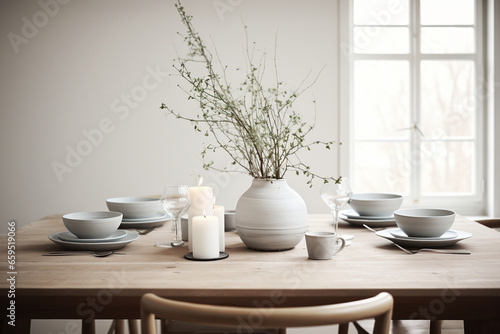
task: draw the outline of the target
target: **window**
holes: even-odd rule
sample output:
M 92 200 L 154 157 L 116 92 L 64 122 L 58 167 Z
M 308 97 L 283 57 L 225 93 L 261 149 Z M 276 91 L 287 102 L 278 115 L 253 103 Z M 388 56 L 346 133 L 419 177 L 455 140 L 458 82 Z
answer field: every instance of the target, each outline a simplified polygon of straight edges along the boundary
M 350 13 L 342 27 L 348 27 L 342 35 L 341 73 L 342 83 L 348 83 L 340 94 L 347 99 L 341 102 L 343 113 L 343 159 L 353 186 L 354 192 L 394 192 L 405 195 L 405 205 L 447 206 L 462 214 L 480 214 L 484 211 L 483 196 L 483 100 L 476 97 L 479 87 L 484 84 L 482 47 L 481 0 L 344 0 L 341 11 Z

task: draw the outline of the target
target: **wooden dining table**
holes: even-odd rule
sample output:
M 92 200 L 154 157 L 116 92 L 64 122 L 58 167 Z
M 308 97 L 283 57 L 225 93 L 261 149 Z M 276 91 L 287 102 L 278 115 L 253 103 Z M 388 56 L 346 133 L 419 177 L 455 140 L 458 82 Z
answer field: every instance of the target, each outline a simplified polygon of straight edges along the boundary
M 442 254 L 427 252 L 410 255 L 397 248 L 393 243 L 362 227 L 340 222 L 339 233 L 355 235 L 352 243 L 330 260 L 309 260 L 304 239 L 293 249 L 285 251 L 265 252 L 247 249 L 235 231 L 225 232 L 225 245 L 229 258 L 216 261 L 191 261 L 183 256 L 188 253 L 188 247 L 168 248 L 155 248 L 156 242 L 171 239 L 173 235 L 170 221 L 118 250 L 122 253 L 100 258 L 91 255 L 67 256 L 43 256 L 63 248 L 48 239 L 49 234 L 66 230 L 60 215 L 51 215 L 14 231 L 14 239 L 1 236 L 2 260 L 0 267 L 6 278 L 0 281 L 0 298 L 3 309 L 14 306 L 14 311 L 8 311 L 3 320 L 5 328 L 9 329 L 9 314 L 14 314 L 17 333 L 29 332 L 29 319 L 81 319 L 84 324 L 96 319 L 140 319 L 140 297 L 147 292 L 174 299 L 226 305 L 241 305 L 270 308 L 290 306 L 335 303 L 371 297 L 383 291 L 389 292 L 395 299 L 393 319 L 465 320 L 465 331 L 486 333 L 484 327 L 499 328 L 500 318 L 500 233 L 461 216 L 457 216 L 452 229 L 471 233 L 472 237 L 459 242 L 446 249 L 470 250 L 471 255 Z M 309 231 L 332 231 L 331 215 L 308 215 Z M 14 265 L 6 261 L 8 245 L 15 244 Z

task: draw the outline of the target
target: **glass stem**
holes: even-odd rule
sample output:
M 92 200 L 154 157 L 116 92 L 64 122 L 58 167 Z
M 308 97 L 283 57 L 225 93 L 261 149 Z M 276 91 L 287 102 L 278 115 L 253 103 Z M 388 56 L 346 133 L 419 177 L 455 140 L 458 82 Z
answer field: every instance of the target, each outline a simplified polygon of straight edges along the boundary
M 175 217 L 174 222 L 174 241 L 175 243 L 179 242 L 179 231 L 180 217 Z
M 334 232 L 337 233 L 338 233 L 338 211 L 339 211 L 337 207 L 333 210 L 332 209 L 333 220 Z

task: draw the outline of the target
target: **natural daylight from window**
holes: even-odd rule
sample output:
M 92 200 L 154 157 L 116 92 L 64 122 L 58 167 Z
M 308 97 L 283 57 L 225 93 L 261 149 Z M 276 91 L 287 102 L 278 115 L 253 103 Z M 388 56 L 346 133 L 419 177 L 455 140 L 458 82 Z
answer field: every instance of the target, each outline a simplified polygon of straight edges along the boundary
M 392 192 L 404 194 L 407 204 L 467 203 L 474 211 L 482 201 L 483 159 L 482 139 L 484 100 L 480 87 L 484 83 L 482 42 L 481 5 L 474 0 L 377 0 L 355 0 L 350 3 L 349 38 L 351 48 L 344 54 L 349 54 L 349 103 L 351 147 L 350 160 L 350 175 L 356 192 Z

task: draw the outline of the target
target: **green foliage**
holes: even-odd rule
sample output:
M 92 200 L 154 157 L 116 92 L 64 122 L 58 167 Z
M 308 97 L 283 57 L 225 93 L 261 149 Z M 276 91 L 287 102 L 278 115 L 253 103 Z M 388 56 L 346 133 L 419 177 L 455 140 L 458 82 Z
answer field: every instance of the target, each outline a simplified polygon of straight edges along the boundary
M 308 125 L 292 107 L 299 96 L 316 82 L 317 77 L 309 86 L 302 88 L 309 74 L 296 90 L 287 90 L 283 82 L 279 80 L 276 68 L 276 57 L 274 58 L 275 82 L 274 87 L 266 88 L 262 84 L 266 66 L 264 54 L 260 58 L 257 65 L 254 59 L 254 52 L 249 50 L 247 41 L 246 56 L 246 74 L 242 83 L 236 89 L 227 80 L 227 66 L 223 66 L 215 51 L 215 58 L 192 25 L 192 16 L 187 15 L 180 1 L 175 5 L 187 32 L 186 36 L 182 36 L 189 49 L 186 57 L 176 59 L 175 70 L 188 84 L 191 89 L 185 91 L 189 99 L 199 103 L 200 113 L 194 118 L 187 117 L 173 110 L 163 103 L 160 108 L 180 119 L 192 122 L 195 130 L 213 138 L 215 143 L 207 145 L 201 153 L 204 163 L 204 168 L 225 171 L 232 171 L 225 168 L 221 170 L 216 168 L 213 161 L 206 162 L 208 153 L 223 149 L 232 159 L 232 165 L 241 167 L 254 178 L 283 178 L 288 170 L 295 170 L 296 174 L 302 173 L 309 179 L 307 183 L 312 186 L 312 180 L 317 176 L 325 181 L 338 179 L 321 177 L 311 172 L 309 167 L 301 162 L 297 152 L 305 149 L 310 150 L 313 145 L 322 145 L 329 150 L 333 141 L 326 142 L 320 141 L 307 142 L 306 137 L 315 126 Z M 203 65 L 205 73 L 201 76 L 195 76 L 190 68 Z

